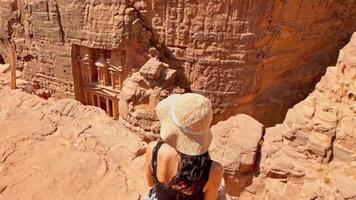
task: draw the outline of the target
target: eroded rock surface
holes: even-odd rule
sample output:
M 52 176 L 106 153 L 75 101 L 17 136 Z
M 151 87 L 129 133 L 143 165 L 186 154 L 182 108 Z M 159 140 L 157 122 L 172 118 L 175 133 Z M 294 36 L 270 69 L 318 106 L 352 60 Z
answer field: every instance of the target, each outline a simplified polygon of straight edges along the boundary
M 209 97 L 213 103 L 216 123 L 238 113 L 245 113 L 254 117 L 268 126 L 283 121 L 287 109 L 304 98 L 312 90 L 327 66 L 335 62 L 338 49 L 345 45 L 351 33 L 355 30 L 356 11 L 356 1 L 323 0 L 309 1 L 248 0 L 244 1 L 220 1 L 200 0 L 194 1 L 186 0 L 180 1 L 142 0 L 98 1 L 55 0 L 32 0 L 24 1 L 2 0 L 0 4 L 0 56 L 6 60 L 10 49 L 9 40 L 14 41 L 17 47 L 18 68 L 24 72 L 23 77 L 34 84 L 38 84 L 54 97 L 73 97 L 74 89 L 71 60 L 73 56 L 71 50 L 73 44 L 103 50 L 121 50 L 125 52 L 124 60 L 128 71 L 140 68 L 149 59 L 150 49 L 156 48 L 160 59 L 178 72 L 179 81 L 178 86 Z
M 229 199 L 295 199 L 345 199 L 350 200 L 356 198 L 356 131 L 356 98 L 356 32 L 348 44 L 341 51 L 335 67 L 329 67 L 325 75 L 317 85 L 315 90 L 304 100 L 289 110 L 284 122 L 264 131 L 263 125 L 248 115 L 237 115 L 217 124 L 212 127 L 214 138 L 210 151 L 213 158 L 221 162 L 225 169 L 224 175 L 226 191 Z M 0 74 L 0 165 L 0 199 L 34 199 L 116 199 L 121 196 L 125 199 L 142 199 L 147 190 L 144 179 L 143 168 L 144 143 L 142 139 L 123 127 L 121 123 L 111 119 L 101 110 L 92 106 L 84 106 L 74 100 L 67 99 L 59 100 L 51 99 L 47 101 L 19 90 L 8 90 L 9 71 Z M 136 75 L 140 81 L 128 80 L 134 85 L 146 87 L 165 76 L 162 72 L 170 68 L 153 57 Z M 160 90 L 166 87 L 149 87 L 149 91 Z M 132 95 L 128 100 L 135 100 L 137 89 Z M 19 81 L 19 85 L 25 89 L 26 82 Z M 140 98 L 150 98 L 138 92 Z M 147 84 L 138 84 L 141 80 Z
M 176 81 L 176 70 L 170 69 L 168 65 L 162 62 L 157 58 L 150 58 L 142 67 L 139 71 L 134 74 L 124 82 L 120 97 L 119 108 L 120 117 L 125 123 L 129 127 L 135 131 L 140 132 L 146 138 L 152 140 L 159 137 L 158 134 L 160 125 L 155 113 L 155 108 L 158 102 L 172 94 L 177 93 L 183 93 L 185 90 L 175 85 Z
M 228 120 L 220 122 L 211 128 L 213 135 L 213 141 L 210 150 L 211 155 L 213 159 L 219 161 L 223 166 L 225 171 L 224 176 L 226 192 L 230 195 L 237 196 L 243 191 L 245 187 L 251 184 L 255 171 L 258 166 L 256 164 L 256 160 L 259 150 L 259 143 L 263 135 L 263 125 L 251 117 L 246 115 L 238 115 L 230 118 Z
M 356 147 L 356 114 L 355 109 L 356 101 L 355 97 L 356 87 L 356 32 L 351 39 L 350 43 L 342 49 L 335 67 L 329 67 L 325 75 L 317 85 L 315 90 L 303 101 L 299 103 L 289 110 L 284 123 L 266 130 L 261 151 L 260 176 L 256 178 L 253 184 L 246 189 L 240 198 L 267 199 L 356 199 Z
M 19 90 L 9 90 L 7 85 L 8 75 L 0 74 L 0 180 L 0 199 L 8 200 L 17 199 L 118 199 L 136 200 L 142 199 L 147 190 L 143 176 L 144 159 L 142 155 L 144 151 L 144 144 L 141 139 L 126 129 L 118 122 L 109 118 L 103 111 L 95 107 L 84 106 L 75 100 L 67 99 L 58 101 L 51 99 L 46 101 L 38 97 Z

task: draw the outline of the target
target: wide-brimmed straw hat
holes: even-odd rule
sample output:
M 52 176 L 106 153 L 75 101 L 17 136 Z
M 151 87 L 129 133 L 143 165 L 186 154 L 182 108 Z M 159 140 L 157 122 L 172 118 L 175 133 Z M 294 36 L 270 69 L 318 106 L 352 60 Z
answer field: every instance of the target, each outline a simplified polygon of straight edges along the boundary
M 207 152 L 212 140 L 212 135 L 210 130 L 210 126 L 213 115 L 212 106 L 210 100 L 201 95 L 192 93 L 186 93 L 184 94 L 174 94 L 159 102 L 156 108 L 156 113 L 161 123 L 160 135 L 162 140 L 180 152 L 187 155 L 201 155 Z

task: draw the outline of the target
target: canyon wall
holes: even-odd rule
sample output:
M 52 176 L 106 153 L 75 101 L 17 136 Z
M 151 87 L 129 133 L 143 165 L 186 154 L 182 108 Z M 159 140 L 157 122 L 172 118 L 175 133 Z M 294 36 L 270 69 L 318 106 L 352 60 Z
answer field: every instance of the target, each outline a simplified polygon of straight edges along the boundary
M 231 117 L 212 126 L 211 131 L 214 136 L 209 152 L 213 159 L 221 162 L 224 168 L 225 191 L 228 199 L 293 199 L 339 199 L 352 200 L 356 199 L 356 87 L 356 32 L 350 42 L 341 50 L 335 67 L 328 67 L 326 73 L 309 96 L 289 110 L 283 123 L 267 128 L 250 116 L 242 114 Z M 111 118 L 101 109 L 91 106 L 84 106 L 77 101 L 70 99 L 59 100 L 52 98 L 46 100 L 27 93 L 21 89 L 11 90 L 9 86 L 10 74 L 7 65 L 0 65 L 0 134 L 0 158 L 0 199 L 69 199 L 88 199 L 95 198 L 141 200 L 149 190 L 144 180 L 144 155 L 146 143 L 139 136 L 124 128 L 124 124 Z M 139 72 L 134 74 L 127 84 L 142 88 L 141 81 L 152 83 L 149 77 L 158 75 L 164 71 L 175 73 L 164 63 L 159 62 L 155 57 L 148 64 L 143 66 Z M 26 82 L 18 78 L 19 86 Z M 167 82 L 174 83 L 170 78 Z
M 356 142 L 356 45 L 356 33 L 354 33 L 349 44 L 341 50 L 335 67 L 329 67 L 325 75 L 317 85 L 315 89 L 307 98 L 290 109 L 283 123 L 266 130 L 261 150 L 260 175 L 250 187 L 246 189 L 242 199 L 253 196 L 263 199 L 356 199 L 356 150 L 355 146 Z M 263 184 L 260 183 L 263 178 Z
M 219 123 L 212 127 L 214 137 L 210 152 L 212 156 L 223 164 L 225 171 L 224 176 L 227 194 L 231 196 L 239 196 L 239 199 L 346 199 L 356 200 L 356 78 L 356 33 L 354 33 L 350 41 L 340 52 L 336 66 L 327 68 L 327 72 L 316 86 L 314 91 L 305 99 L 289 110 L 283 123 L 263 130 L 262 125 L 252 118 L 245 115 L 237 115 Z
M 356 29 L 356 2 L 352 0 L 341 1 L 337 0 L 296 1 L 288 0 L 279 1 L 227 0 L 212 1 L 206 0 L 176 0 L 172 1 L 152 0 L 131 1 L 127 0 L 116 1 L 34 0 L 21 1 L 13 0 L 0 0 L 0 54 L 6 61 L 10 49 L 9 42 L 13 41 L 17 47 L 18 68 L 23 71 L 24 78 L 32 83 L 44 88 L 52 95 L 60 98 L 74 96 L 74 81 L 72 73 L 72 44 L 98 49 L 126 51 L 124 59 L 126 68 L 131 72 L 137 71 L 150 57 L 152 50 L 157 51 L 159 59 L 177 71 L 176 84 L 187 91 L 192 91 L 209 97 L 213 103 L 216 122 L 238 113 L 245 113 L 254 117 L 268 126 L 282 121 L 288 108 L 305 98 L 325 71 L 325 67 L 335 62 L 338 49 L 345 45 L 352 32 Z

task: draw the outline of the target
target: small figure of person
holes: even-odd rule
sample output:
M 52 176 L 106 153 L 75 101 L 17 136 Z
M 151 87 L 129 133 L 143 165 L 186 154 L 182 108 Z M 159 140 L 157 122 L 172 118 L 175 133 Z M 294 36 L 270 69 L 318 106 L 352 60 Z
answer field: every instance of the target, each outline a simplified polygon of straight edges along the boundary
M 160 134 L 161 140 L 149 143 L 146 150 L 146 162 L 145 171 L 147 182 L 151 188 L 145 200 L 216 200 L 218 195 L 223 174 L 223 168 L 221 164 L 215 161 L 211 160 L 208 150 L 212 139 L 210 128 L 213 114 L 210 100 L 200 94 L 187 93 L 185 94 L 174 94 L 159 102 L 156 107 L 156 113 L 161 123 Z

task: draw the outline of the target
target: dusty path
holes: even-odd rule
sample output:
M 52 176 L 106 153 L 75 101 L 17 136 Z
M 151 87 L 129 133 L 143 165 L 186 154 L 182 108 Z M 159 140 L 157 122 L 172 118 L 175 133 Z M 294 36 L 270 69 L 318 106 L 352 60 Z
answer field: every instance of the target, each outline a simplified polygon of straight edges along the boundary
M 143 143 L 141 139 L 127 130 L 118 122 L 110 119 L 99 108 L 83 106 L 73 100 L 68 99 L 62 100 L 44 100 L 36 96 L 24 92 L 20 90 L 10 90 L 7 84 L 9 74 L 0 74 L 0 199 L 8 200 L 13 199 L 106 199 L 139 199 L 146 190 L 143 177 L 143 150 Z

